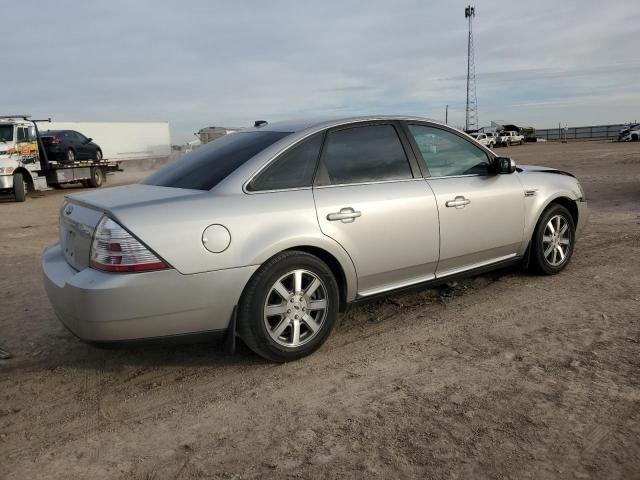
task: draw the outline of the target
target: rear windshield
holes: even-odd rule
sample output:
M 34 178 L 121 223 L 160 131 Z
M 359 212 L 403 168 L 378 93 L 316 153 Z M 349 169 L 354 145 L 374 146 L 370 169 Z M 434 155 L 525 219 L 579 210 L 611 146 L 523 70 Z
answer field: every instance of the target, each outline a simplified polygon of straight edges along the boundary
M 229 134 L 199 148 L 161 169 L 144 180 L 142 184 L 190 189 L 207 190 L 212 188 L 252 157 L 284 137 L 290 134 L 289 132 L 259 131 L 249 131 Z

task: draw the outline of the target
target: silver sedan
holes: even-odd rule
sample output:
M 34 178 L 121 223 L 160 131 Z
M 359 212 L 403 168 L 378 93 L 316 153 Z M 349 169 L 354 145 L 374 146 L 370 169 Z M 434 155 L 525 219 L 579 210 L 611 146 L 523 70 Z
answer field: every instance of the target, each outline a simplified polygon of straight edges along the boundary
M 306 356 L 321 346 L 330 334 L 338 314 L 351 303 L 408 287 L 425 286 L 519 262 L 542 274 L 557 274 L 569 264 L 577 238 L 588 218 L 587 204 L 580 184 L 570 173 L 542 167 L 518 166 L 509 158 L 499 157 L 460 131 L 422 118 L 386 116 L 265 124 L 227 135 L 164 167 L 140 184 L 69 195 L 60 211 L 60 241 L 45 250 L 42 261 L 46 291 L 58 317 L 74 334 L 87 341 L 106 342 L 205 333 L 225 335 L 231 347 L 238 336 L 255 352 L 273 361 L 287 361 Z

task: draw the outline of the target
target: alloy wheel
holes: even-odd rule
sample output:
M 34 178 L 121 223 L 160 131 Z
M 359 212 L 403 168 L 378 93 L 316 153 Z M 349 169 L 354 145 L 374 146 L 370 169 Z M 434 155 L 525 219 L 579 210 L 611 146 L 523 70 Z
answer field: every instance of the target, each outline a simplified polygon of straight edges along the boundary
M 542 243 L 543 251 L 543 255 L 548 263 L 554 267 L 558 266 L 564 262 L 570 247 L 570 237 L 569 224 L 567 220 L 564 216 L 558 214 L 551 217 L 546 225 L 543 235 Z
M 307 343 L 321 331 L 327 317 L 328 301 L 328 296 L 326 287 L 318 275 L 308 270 L 297 269 L 287 273 L 279 278 L 273 285 L 267 295 L 264 307 L 264 323 L 269 336 L 277 343 L 282 346 L 292 348 L 299 347 Z

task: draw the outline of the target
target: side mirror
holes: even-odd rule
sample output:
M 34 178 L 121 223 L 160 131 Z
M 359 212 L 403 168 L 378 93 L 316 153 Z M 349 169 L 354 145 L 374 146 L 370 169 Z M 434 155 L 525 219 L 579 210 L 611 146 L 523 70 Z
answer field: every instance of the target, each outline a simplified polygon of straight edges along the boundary
M 502 174 L 513 174 L 516 170 L 516 164 L 514 160 L 510 158 L 506 157 L 496 157 L 493 161 L 493 169 L 495 173 Z
M 93 141 L 93 139 L 91 138 L 87 138 L 85 142 L 85 144 L 87 144 Z

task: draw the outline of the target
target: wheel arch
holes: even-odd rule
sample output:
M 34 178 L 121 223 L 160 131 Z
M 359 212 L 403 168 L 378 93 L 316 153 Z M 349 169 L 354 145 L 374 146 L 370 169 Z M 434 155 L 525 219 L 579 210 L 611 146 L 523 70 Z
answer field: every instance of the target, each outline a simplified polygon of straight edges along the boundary
M 339 293 L 340 305 L 339 310 L 342 312 L 346 310 L 346 306 L 348 302 L 348 281 L 344 270 L 341 264 L 336 257 L 326 250 L 315 246 L 303 245 L 284 250 L 287 251 L 301 251 L 316 256 L 328 266 L 334 275 L 339 289 Z
M 31 186 L 33 186 L 34 182 L 33 177 L 30 171 L 22 166 L 17 168 L 11 173 L 14 175 L 18 173 L 22 174 L 25 182 Z
M 574 222 L 574 225 L 577 226 L 579 218 L 579 213 L 576 201 L 566 196 L 561 196 L 555 198 L 546 204 L 540 213 L 540 216 L 550 206 L 554 204 L 558 204 L 564 206 L 570 213 Z
M 316 256 L 328 266 L 334 275 L 338 284 L 340 297 L 340 311 L 343 311 L 348 303 L 355 299 L 357 290 L 357 278 L 355 268 L 351 259 L 346 252 L 338 245 L 334 247 L 329 242 L 311 241 L 314 239 L 306 238 L 296 242 L 292 242 L 284 245 L 280 245 L 269 252 L 263 252 L 260 256 L 260 260 L 254 263 L 264 264 L 277 255 L 286 251 L 300 251 Z

